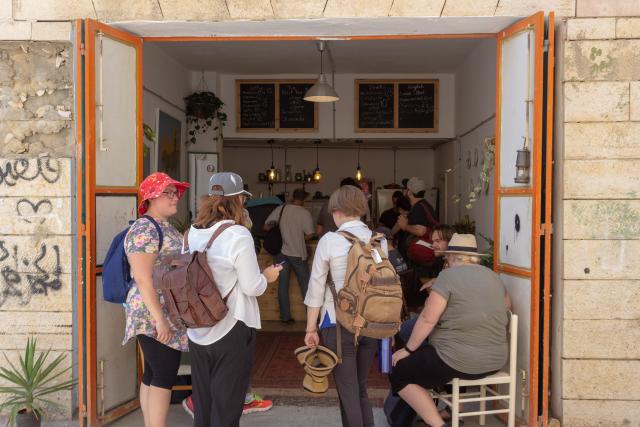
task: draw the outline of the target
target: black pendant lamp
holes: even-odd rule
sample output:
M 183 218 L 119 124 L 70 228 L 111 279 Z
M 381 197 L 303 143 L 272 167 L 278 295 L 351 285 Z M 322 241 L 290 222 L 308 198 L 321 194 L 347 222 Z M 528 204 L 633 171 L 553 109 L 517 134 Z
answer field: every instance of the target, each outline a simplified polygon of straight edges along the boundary
M 267 178 L 269 182 L 275 182 L 276 180 L 276 170 L 274 164 L 274 156 L 273 145 L 275 141 L 271 138 L 268 142 L 271 148 L 271 164 L 270 168 L 267 173 Z
M 358 146 L 357 159 L 357 168 L 355 176 L 356 181 L 361 181 L 364 177 L 360 164 L 360 149 L 361 145 L 364 141 L 360 139 L 355 141 Z
M 314 142 L 316 145 L 316 167 L 314 171 L 313 172 L 313 178 L 314 182 L 320 182 L 322 178 L 322 175 L 319 166 L 319 145 L 321 144 L 321 140 L 317 140 Z

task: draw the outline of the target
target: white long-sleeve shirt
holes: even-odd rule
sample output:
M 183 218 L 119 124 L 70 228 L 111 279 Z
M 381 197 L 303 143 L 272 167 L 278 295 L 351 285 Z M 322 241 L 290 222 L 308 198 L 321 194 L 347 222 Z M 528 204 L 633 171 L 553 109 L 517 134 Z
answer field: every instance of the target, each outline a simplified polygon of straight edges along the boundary
M 323 324 L 324 318 L 327 313 L 331 323 L 335 323 L 336 317 L 333 296 L 327 284 L 327 277 L 330 270 L 337 293 L 344 287 L 344 279 L 346 274 L 348 253 L 352 244 L 344 237 L 336 232 L 328 232 L 319 240 L 314 257 L 308 289 L 304 302 L 307 307 L 321 307 L 320 324 Z M 357 220 L 343 223 L 337 231 L 347 231 L 354 235 L 364 242 L 368 242 L 372 236 L 372 232 L 362 221 Z M 381 246 L 384 253 L 388 254 L 387 242 L 383 239 Z
M 199 345 L 209 345 L 221 339 L 233 328 L 237 321 L 241 321 L 251 328 L 261 329 L 259 306 L 256 297 L 262 295 L 267 287 L 267 280 L 260 270 L 255 251 L 253 239 L 250 232 L 245 226 L 233 225 L 222 232 L 214 242 L 207 252 L 207 259 L 217 286 L 223 298 L 228 296 L 227 303 L 229 310 L 225 318 L 212 327 L 200 328 L 189 328 L 187 332 L 189 339 Z M 210 228 L 202 229 L 191 227 L 188 237 L 190 251 L 203 250 L 213 234 L 222 224 L 234 222 L 232 221 L 219 221 Z

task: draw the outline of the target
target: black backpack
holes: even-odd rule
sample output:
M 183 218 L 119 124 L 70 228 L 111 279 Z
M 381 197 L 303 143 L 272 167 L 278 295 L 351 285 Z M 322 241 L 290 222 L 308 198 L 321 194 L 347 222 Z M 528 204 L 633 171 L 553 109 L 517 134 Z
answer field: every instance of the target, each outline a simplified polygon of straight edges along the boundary
M 283 244 L 282 236 L 280 226 L 282 216 L 286 206 L 286 204 L 283 204 L 281 210 L 278 220 L 277 224 L 268 230 L 264 238 L 263 245 L 264 249 L 270 254 L 275 256 L 280 254 Z

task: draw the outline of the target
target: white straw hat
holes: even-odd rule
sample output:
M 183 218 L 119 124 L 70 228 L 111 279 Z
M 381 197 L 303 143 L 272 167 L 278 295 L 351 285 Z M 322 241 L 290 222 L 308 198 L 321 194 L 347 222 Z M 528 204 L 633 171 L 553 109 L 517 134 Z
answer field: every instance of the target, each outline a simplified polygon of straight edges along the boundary
M 479 253 L 477 248 L 477 244 L 476 237 L 471 234 L 462 234 L 454 233 L 448 245 L 448 250 L 444 251 L 436 251 L 437 255 L 448 254 L 457 254 L 473 256 L 486 256 L 486 254 Z

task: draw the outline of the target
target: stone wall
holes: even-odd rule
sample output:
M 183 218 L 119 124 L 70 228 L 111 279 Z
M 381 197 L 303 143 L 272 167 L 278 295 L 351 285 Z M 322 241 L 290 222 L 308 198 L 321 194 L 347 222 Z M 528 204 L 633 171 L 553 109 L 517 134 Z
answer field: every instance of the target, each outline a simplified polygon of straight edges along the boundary
M 637 263 L 640 258 L 640 63 L 640 18 L 625 17 L 568 20 L 564 62 L 564 196 L 564 285 L 563 364 L 563 421 L 566 426 L 618 425 L 640 426 L 640 270 Z M 618 2 L 621 8 L 615 10 L 604 2 L 578 2 L 578 13 L 591 6 L 589 15 L 606 14 L 640 13 L 640 2 Z M 630 3 L 635 3 L 635 10 L 628 10 Z
M 0 351 L 6 352 L 10 359 L 17 359 L 18 351 L 23 349 L 28 336 L 36 335 L 40 349 L 52 348 L 54 356 L 62 352 L 68 355 L 67 366 L 72 363 L 73 337 L 73 240 L 72 215 L 75 205 L 72 189 L 72 154 L 75 146 L 74 129 L 71 113 L 73 103 L 71 49 L 70 43 L 26 42 L 0 42 L 0 218 L 0 346 Z M 59 416 L 70 418 L 72 411 L 72 392 L 61 392 L 55 398 L 66 408 Z

